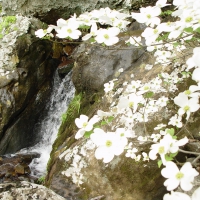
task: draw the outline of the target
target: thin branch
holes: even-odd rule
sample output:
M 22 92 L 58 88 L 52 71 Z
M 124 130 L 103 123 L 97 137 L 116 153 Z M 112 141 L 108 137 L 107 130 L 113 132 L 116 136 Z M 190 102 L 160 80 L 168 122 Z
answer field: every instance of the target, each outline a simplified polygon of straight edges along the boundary
M 200 158 L 200 155 L 199 155 L 192 161 L 191 165 L 192 163 L 193 167 Z
M 179 153 L 180 152 L 187 154 L 190 154 L 197 155 L 199 158 L 200 154 L 200 153 L 190 151 L 186 151 L 181 149 L 179 149 Z

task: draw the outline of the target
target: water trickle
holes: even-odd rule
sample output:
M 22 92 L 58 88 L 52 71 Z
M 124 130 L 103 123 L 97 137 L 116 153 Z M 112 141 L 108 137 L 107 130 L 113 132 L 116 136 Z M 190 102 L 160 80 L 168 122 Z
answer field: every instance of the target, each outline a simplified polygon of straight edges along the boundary
M 52 92 L 49 103 L 47 103 L 45 115 L 39 124 L 35 125 L 34 129 L 40 137 L 40 142 L 35 145 L 34 146 L 27 149 L 23 149 L 19 152 L 22 153 L 26 153 L 35 152 L 40 154 L 41 156 L 38 158 L 33 159 L 32 163 L 30 165 L 31 171 L 32 171 L 34 175 L 39 176 L 37 177 L 44 175 L 46 171 L 46 166 L 50 156 L 50 153 L 52 149 L 52 145 L 56 138 L 58 131 L 59 128 L 61 124 L 61 118 L 63 113 L 66 112 L 68 106 L 70 102 L 74 96 L 75 90 L 74 86 L 71 80 L 71 72 L 62 79 L 61 80 L 56 70 L 56 73 L 54 77 L 54 82 Z

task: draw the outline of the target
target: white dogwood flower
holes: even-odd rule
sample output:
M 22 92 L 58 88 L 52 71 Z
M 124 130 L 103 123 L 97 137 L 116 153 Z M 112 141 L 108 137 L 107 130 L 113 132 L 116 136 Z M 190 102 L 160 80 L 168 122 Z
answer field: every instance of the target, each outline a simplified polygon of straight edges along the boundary
M 163 200 L 191 200 L 191 199 L 187 194 L 180 192 L 173 192 L 172 190 L 171 194 L 168 193 L 164 195 Z
M 179 93 L 179 95 L 174 98 L 174 103 L 180 107 L 178 111 L 178 114 L 181 116 L 186 113 L 187 115 L 186 119 L 188 120 L 191 113 L 192 112 L 194 112 L 198 110 L 200 106 L 198 102 L 199 102 L 199 99 L 194 97 L 189 99 L 188 100 L 188 96 L 183 93 Z
M 161 9 L 158 7 L 154 6 L 154 7 L 149 6 L 145 8 L 140 8 L 140 13 L 132 13 L 132 18 L 136 19 L 139 23 L 145 23 L 147 25 L 152 25 L 150 26 L 158 25 L 160 23 L 160 19 L 156 16 L 159 16 L 161 12 Z
M 91 38 L 91 37 L 95 37 L 96 36 L 98 32 L 96 23 L 93 23 L 91 27 L 90 33 L 85 35 L 86 36 L 82 37 L 82 40 L 85 41 Z
M 114 87 L 114 82 L 113 81 L 109 81 L 109 82 L 104 84 L 104 89 L 105 93 L 107 93 L 113 89 Z
M 57 32 L 56 36 L 60 38 L 66 38 L 68 37 L 72 39 L 78 39 L 80 37 L 81 33 L 78 29 L 79 27 L 79 22 L 77 21 L 75 20 L 77 19 L 71 18 L 67 21 L 67 24 L 63 26 L 59 29 L 56 30 Z
M 110 27 L 112 28 L 104 29 L 99 29 L 97 36 L 96 35 L 95 40 L 98 42 L 96 43 L 101 43 L 99 44 L 103 43 L 108 46 L 110 46 L 116 44 L 119 40 L 120 39 L 116 36 L 120 33 L 120 29 L 116 27 Z
M 97 115 L 94 115 L 88 122 L 88 118 L 89 120 L 88 116 L 84 115 L 80 115 L 80 118 L 76 118 L 75 121 L 76 126 L 79 128 L 78 132 L 76 133 L 75 138 L 78 139 L 82 137 L 86 131 L 91 131 L 93 129 L 93 125 L 99 121 L 100 119 L 101 118 Z
M 134 148 L 130 149 L 128 149 L 126 155 L 124 156 L 129 157 L 131 158 L 134 159 L 136 158 L 136 154 L 134 153 L 138 152 L 138 149 Z
M 92 130 L 93 126 L 93 124 L 92 123 L 88 123 L 88 118 L 89 120 L 88 116 L 84 115 L 80 115 L 80 118 L 76 118 L 75 120 L 75 124 L 76 124 L 78 128 L 81 128 L 87 131 L 88 131 Z
M 176 114 L 175 115 L 171 117 L 169 123 L 167 124 L 175 126 L 179 128 L 181 128 L 183 124 L 182 123 L 182 117 Z
M 200 187 L 196 189 L 193 193 L 191 197 L 188 195 L 184 193 L 180 192 L 173 192 L 172 190 L 171 194 L 168 193 L 164 195 L 163 200 L 199 200 L 200 198 Z
M 199 175 L 199 174 L 192 166 L 190 162 L 186 162 L 181 168 L 180 171 L 177 166 L 174 162 L 170 161 L 169 160 L 166 164 L 166 167 L 161 170 L 161 173 L 163 177 L 167 178 L 168 179 L 164 182 L 164 186 L 166 186 L 168 191 L 170 191 L 176 189 L 179 185 L 180 184 L 181 189 L 185 191 L 187 191 L 191 190 L 193 186 L 192 182 L 193 182 L 195 176 Z
M 172 4 L 167 4 L 167 0 L 159 0 L 156 2 L 156 6 L 161 8 L 167 6 Z
M 198 86 L 200 86 L 200 68 L 196 68 L 193 72 L 192 77 L 193 80 L 197 82 Z
M 96 128 L 94 129 L 94 133 L 92 133 L 90 137 L 93 142 L 97 147 L 96 151 L 95 152 L 95 157 L 98 159 L 103 159 L 103 162 L 106 163 L 110 162 L 114 157 L 116 155 L 120 155 L 124 150 L 125 146 L 121 141 L 120 137 L 116 133 L 112 132 L 105 133 L 102 129 L 98 128 Z
M 42 29 L 40 29 L 36 31 L 35 32 L 36 37 L 42 38 L 46 35 L 49 34 L 49 36 L 52 36 L 52 34 L 50 34 L 53 29 L 52 27 L 48 27 L 46 30 Z

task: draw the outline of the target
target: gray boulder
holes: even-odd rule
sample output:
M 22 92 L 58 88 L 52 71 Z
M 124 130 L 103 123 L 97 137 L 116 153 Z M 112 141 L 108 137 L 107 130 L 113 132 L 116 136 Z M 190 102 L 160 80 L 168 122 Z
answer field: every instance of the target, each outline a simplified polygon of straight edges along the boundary
M 33 200 L 39 199 L 42 200 L 64 200 L 66 199 L 62 197 L 51 190 L 41 185 L 33 184 L 35 183 L 30 183 L 25 181 L 21 181 L 21 182 L 14 183 L 10 183 L 0 184 L 0 199 L 5 200 L 15 200 L 13 199 L 22 200 L 28 200 L 26 199 Z
M 3 13 L 5 13 L 8 15 L 12 15 L 21 14 L 27 16 L 34 16 L 47 23 L 55 23 L 57 19 L 62 18 L 67 19 L 72 15 L 75 13 L 78 15 L 84 12 L 105 7 L 109 7 L 112 9 L 120 9 L 122 8 L 130 10 L 134 8 L 139 8 L 141 4 L 144 4 L 149 1 L 128 0 L 86 0 L 82 1 L 78 0 L 46 0 L 42 1 L 38 0 L 34 1 L 28 0 L 3 0 L 2 5 L 3 9 Z M 156 2 L 155 1 L 155 0 L 151 2 L 152 3 Z

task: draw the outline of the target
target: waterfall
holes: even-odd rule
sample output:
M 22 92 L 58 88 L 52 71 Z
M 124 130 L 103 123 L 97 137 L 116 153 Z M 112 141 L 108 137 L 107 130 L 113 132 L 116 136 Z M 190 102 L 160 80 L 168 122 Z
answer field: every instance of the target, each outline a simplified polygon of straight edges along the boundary
M 21 150 L 20 153 L 29 153 L 33 152 L 41 154 L 39 158 L 37 158 L 33 159 L 33 160 L 29 166 L 30 166 L 31 170 L 33 173 L 33 175 L 40 176 L 44 175 L 46 171 L 46 166 L 50 156 L 50 153 L 52 149 L 52 145 L 56 138 L 58 131 L 59 128 L 61 124 L 61 120 L 62 115 L 67 109 L 70 102 L 74 96 L 75 90 L 74 86 L 71 80 L 71 72 L 68 74 L 62 79 L 59 76 L 57 70 L 54 76 L 54 82 L 51 96 L 49 102 L 46 106 L 46 116 L 41 120 L 39 124 L 35 125 L 34 131 L 38 132 L 36 134 L 40 136 L 41 140 L 37 144 L 32 147 L 25 149 Z

